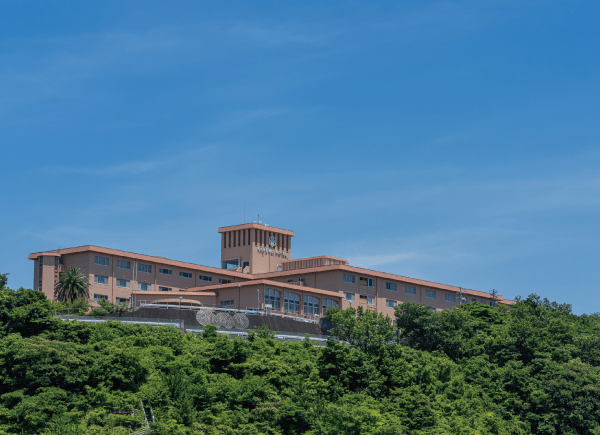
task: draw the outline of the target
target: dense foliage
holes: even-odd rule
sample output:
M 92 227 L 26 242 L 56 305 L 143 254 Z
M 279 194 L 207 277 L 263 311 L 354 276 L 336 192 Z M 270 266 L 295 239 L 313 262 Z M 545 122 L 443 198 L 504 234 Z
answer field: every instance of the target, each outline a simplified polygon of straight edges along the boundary
M 152 432 L 156 434 L 390 434 L 600 434 L 600 319 L 596 316 L 574 316 L 567 306 L 559 306 L 532 295 L 509 310 L 473 303 L 451 311 L 431 312 L 419 304 L 406 303 L 398 307 L 398 323 L 409 346 L 398 344 L 396 332 L 387 318 L 367 310 L 329 310 L 328 316 L 341 343 L 332 339 L 321 349 L 310 343 L 276 342 L 266 330 L 259 330 L 246 341 L 218 334 L 208 327 L 203 335 L 184 334 L 172 327 L 154 327 L 108 322 L 96 325 L 58 320 L 51 316 L 56 305 L 46 300 L 42 293 L 22 289 L 15 291 L 0 288 L 0 434 L 125 434 L 141 425 L 143 416 L 130 410 L 150 401 L 157 420 Z

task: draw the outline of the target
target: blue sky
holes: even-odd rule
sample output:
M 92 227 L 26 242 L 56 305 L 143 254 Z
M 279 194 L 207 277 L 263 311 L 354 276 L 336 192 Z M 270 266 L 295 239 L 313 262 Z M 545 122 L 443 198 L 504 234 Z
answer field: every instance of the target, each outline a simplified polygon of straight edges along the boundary
M 225 2 L 25 2 L 6 0 L 0 4 L 0 136 L 2 179 L 0 186 L 0 272 L 9 272 L 10 287 L 32 287 L 33 267 L 29 252 L 92 244 L 218 267 L 220 257 L 218 227 L 241 223 L 257 216 L 271 225 L 294 230 L 293 256 L 333 255 L 349 259 L 352 265 L 485 291 L 495 288 L 506 298 L 533 293 L 572 305 L 576 313 L 600 311 L 599 281 L 600 201 L 600 75 L 598 3 L 590 1 Z

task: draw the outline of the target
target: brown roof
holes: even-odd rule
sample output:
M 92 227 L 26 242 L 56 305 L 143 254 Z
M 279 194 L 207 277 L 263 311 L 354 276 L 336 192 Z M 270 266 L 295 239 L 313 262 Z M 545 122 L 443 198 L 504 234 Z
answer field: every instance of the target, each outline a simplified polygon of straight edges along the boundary
M 55 256 L 85 252 L 95 252 L 110 255 L 114 255 L 144 261 L 161 263 L 165 265 L 202 271 L 229 276 L 247 280 L 252 279 L 250 275 L 218 268 L 200 265 L 168 259 L 164 257 L 152 256 L 107 248 L 90 245 L 83 246 L 58 250 L 48 251 L 33 253 L 28 256 L 29 259 L 35 259 L 41 256 L 51 255 Z
M 336 260 L 346 262 L 347 264 L 348 260 L 336 257 L 335 257 L 323 255 L 321 256 L 316 256 L 300 258 L 290 259 L 281 261 L 281 263 L 299 261 L 303 261 L 317 259 L 324 258 Z
M 268 277 L 279 277 L 325 271 L 340 270 L 362 275 L 375 277 L 405 282 L 435 289 L 445 290 L 453 292 L 459 292 L 459 287 L 437 283 L 381 272 L 345 265 L 332 265 L 294 270 L 290 271 L 272 272 L 253 275 L 253 279 L 265 279 Z M 462 288 L 464 294 L 482 297 L 491 298 L 489 293 Z M 498 301 L 504 301 L 501 295 L 497 295 Z
M 237 283 L 232 283 L 190 288 L 186 291 L 199 292 L 217 290 L 215 291 L 226 289 L 237 288 L 238 284 L 242 287 L 249 287 L 261 284 L 275 286 L 282 288 L 298 291 L 305 291 L 310 293 L 314 293 L 332 297 L 342 297 L 341 293 L 325 290 L 279 282 L 266 279 L 257 279 L 255 280 Z
M 266 225 L 262 225 L 253 223 L 249 223 L 247 224 L 243 224 L 219 228 L 218 231 L 219 233 L 238 230 L 252 228 L 259 229 L 267 231 L 271 231 L 282 234 L 293 236 L 295 236 L 294 232 L 292 231 Z

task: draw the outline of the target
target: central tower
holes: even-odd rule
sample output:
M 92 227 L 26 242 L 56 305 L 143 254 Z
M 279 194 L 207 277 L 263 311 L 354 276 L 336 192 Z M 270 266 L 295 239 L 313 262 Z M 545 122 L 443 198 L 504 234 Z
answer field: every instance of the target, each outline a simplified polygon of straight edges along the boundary
M 281 261 L 291 260 L 291 237 L 295 236 L 293 231 L 252 223 L 225 227 L 219 228 L 218 232 L 221 233 L 221 269 L 235 270 L 242 273 L 257 274 L 281 270 Z

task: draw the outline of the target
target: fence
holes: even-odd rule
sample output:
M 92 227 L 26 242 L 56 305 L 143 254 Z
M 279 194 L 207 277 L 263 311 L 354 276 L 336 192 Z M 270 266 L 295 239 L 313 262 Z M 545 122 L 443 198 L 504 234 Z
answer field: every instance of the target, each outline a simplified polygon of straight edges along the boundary
M 179 305 L 179 303 L 159 303 L 147 302 L 142 300 L 136 305 L 142 308 L 165 308 L 170 309 L 193 310 L 197 311 L 201 310 L 232 313 L 239 313 L 247 315 L 264 315 L 290 319 L 301 322 L 320 324 L 319 316 L 306 317 L 302 317 L 298 315 L 280 313 L 269 310 L 263 310 L 261 311 L 255 308 L 238 309 L 225 307 L 191 306 L 193 305 Z
M 184 321 L 177 319 L 145 318 L 133 317 L 102 317 L 90 316 L 68 315 L 62 315 L 58 314 L 54 316 L 65 321 L 71 321 L 71 320 L 89 323 L 100 323 L 108 321 L 106 320 L 118 321 L 127 324 L 147 324 L 153 326 L 172 326 L 176 328 L 183 329 L 184 327 Z
M 129 317 L 113 317 L 111 318 L 103 317 L 81 316 L 75 315 L 54 315 L 64 321 L 77 321 L 91 323 L 101 323 L 109 320 L 116 321 L 127 324 L 142 324 L 154 326 L 172 326 L 179 329 L 184 329 L 184 322 L 177 319 L 143 318 Z M 283 341 L 305 341 L 308 335 L 309 340 L 324 344 L 329 336 L 313 334 L 305 334 L 282 331 L 272 331 L 273 338 Z M 247 338 L 251 333 L 243 329 L 231 328 L 233 329 L 218 329 L 216 332 L 220 334 L 226 334 L 232 337 L 238 337 Z M 185 328 L 186 332 L 199 333 L 204 333 L 203 327 L 189 327 Z

